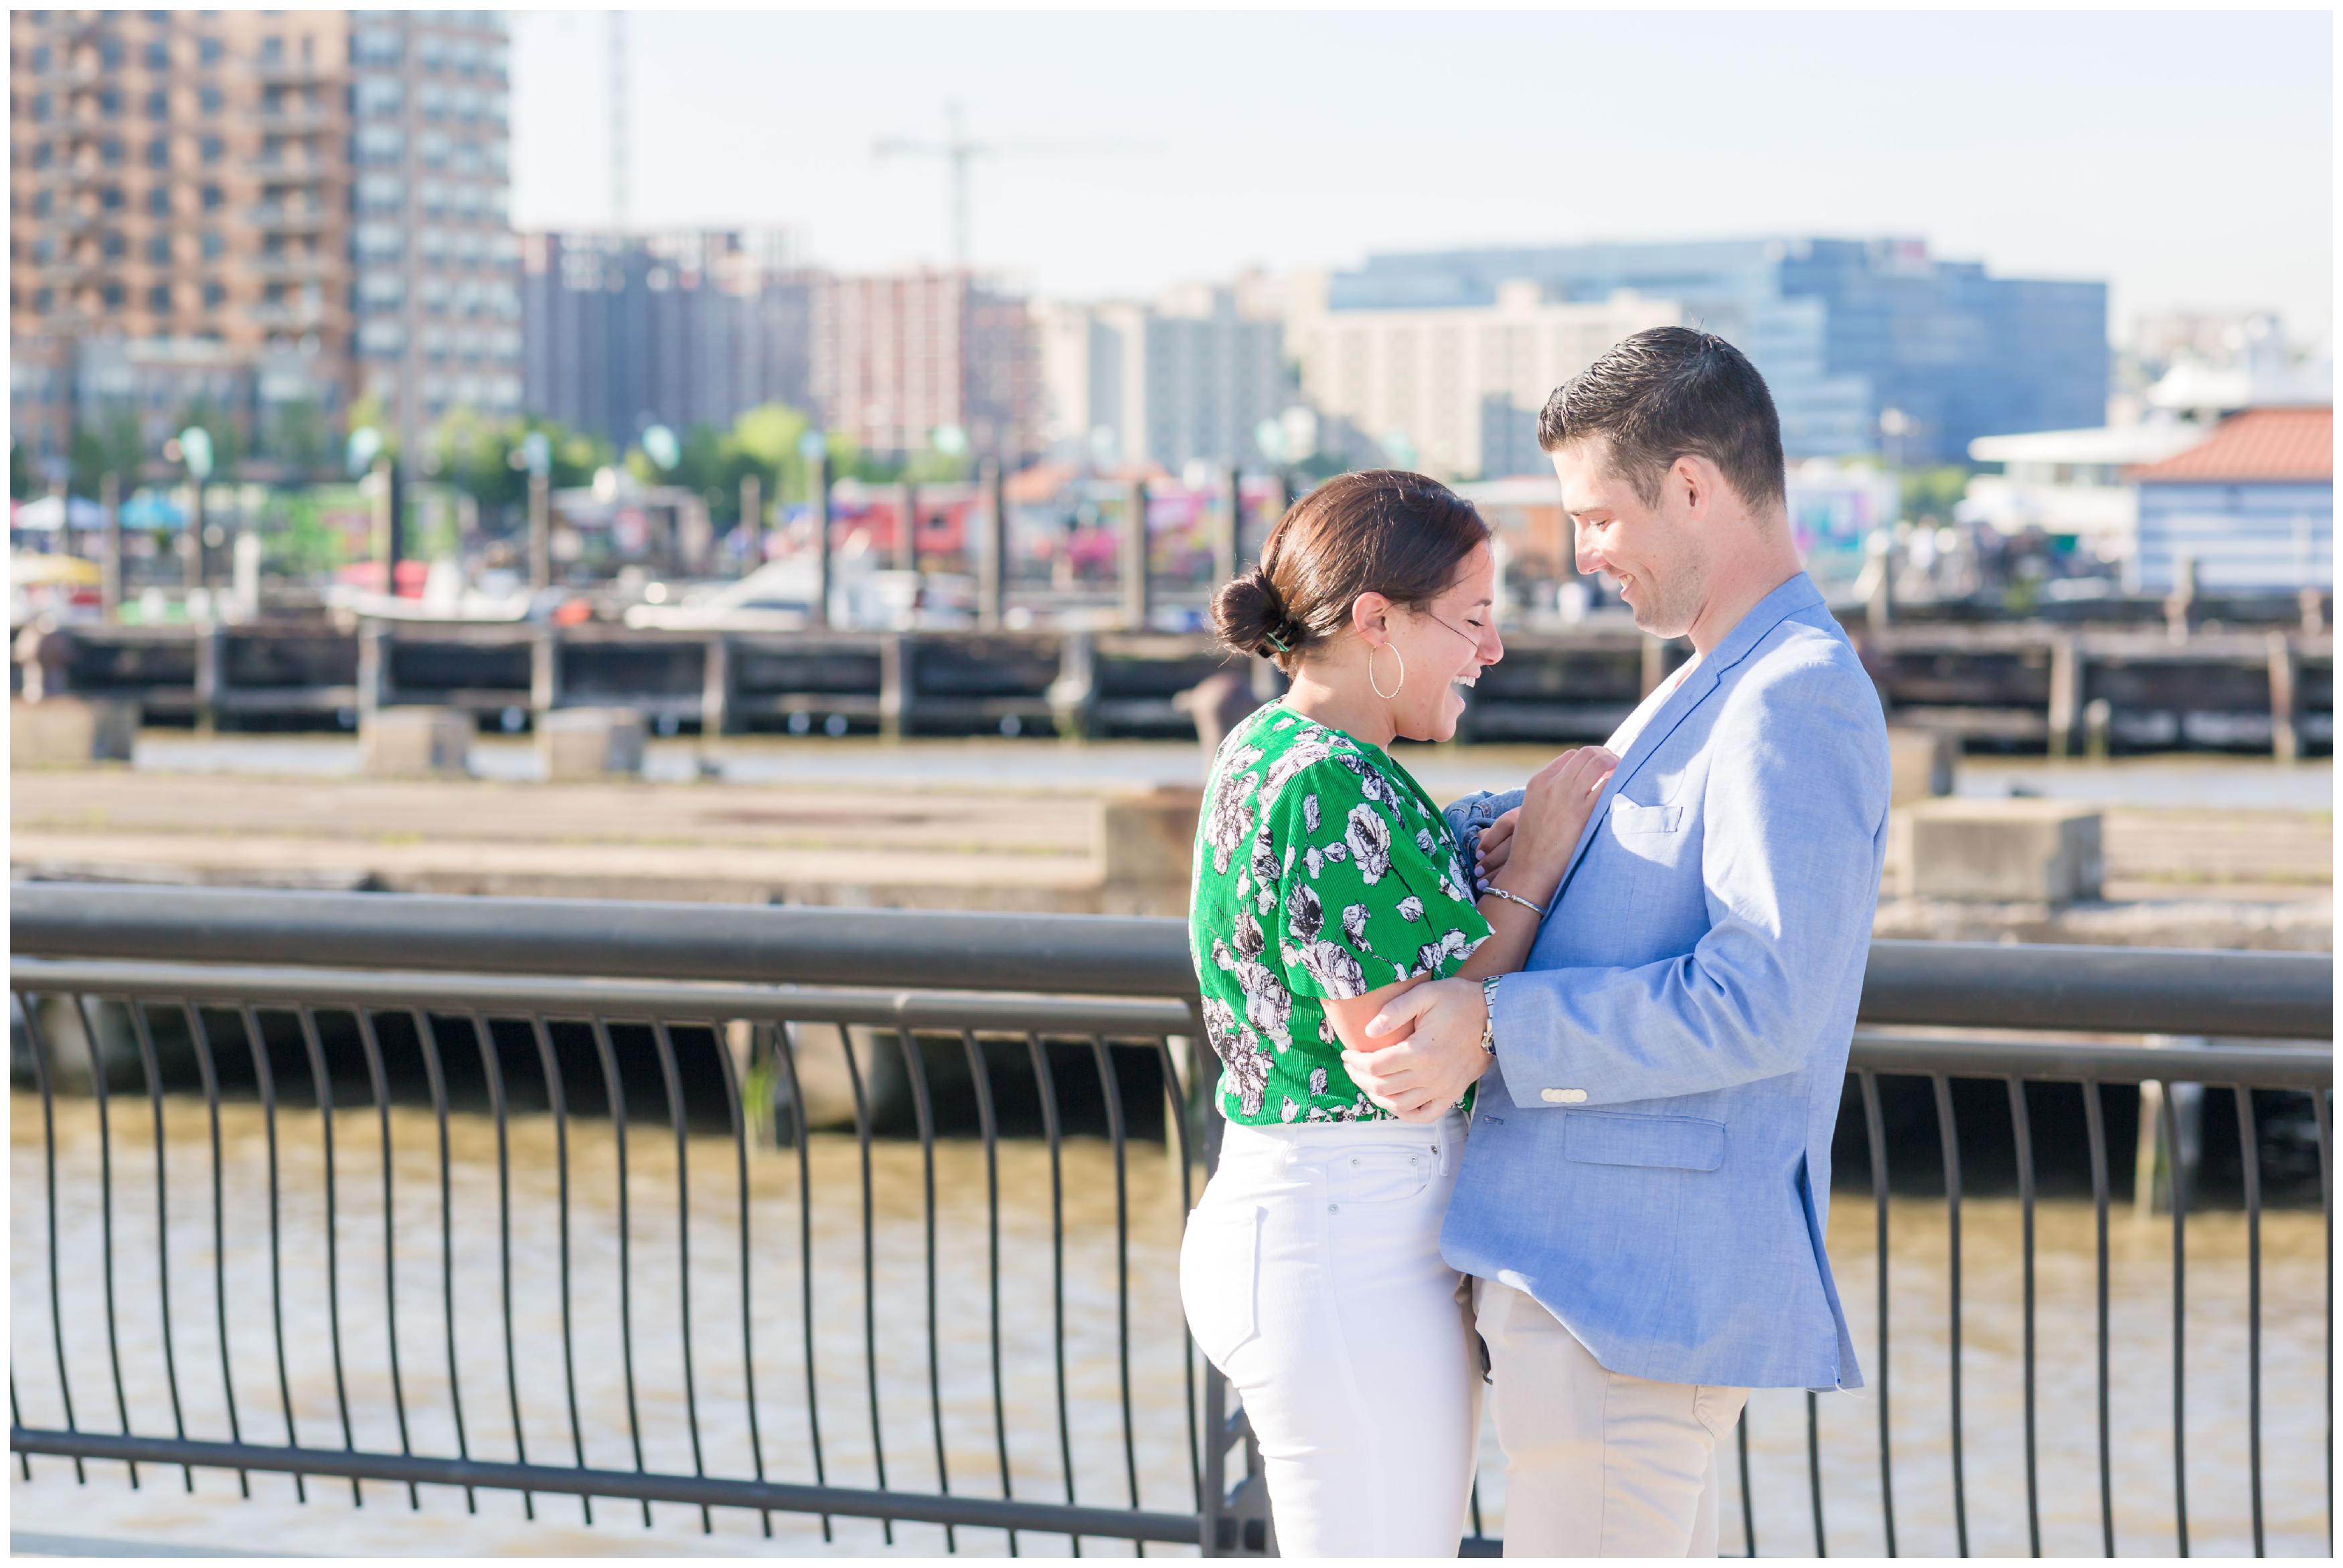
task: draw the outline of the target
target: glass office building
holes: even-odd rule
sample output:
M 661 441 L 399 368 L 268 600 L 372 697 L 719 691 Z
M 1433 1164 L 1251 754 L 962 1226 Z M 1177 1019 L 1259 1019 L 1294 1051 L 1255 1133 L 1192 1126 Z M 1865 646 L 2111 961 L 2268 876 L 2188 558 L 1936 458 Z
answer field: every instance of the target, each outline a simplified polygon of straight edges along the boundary
M 2105 283 L 1988 277 L 1982 264 L 1934 259 L 1921 240 L 1773 239 L 1383 254 L 1328 279 L 1328 310 L 1490 306 L 1503 282 L 1529 280 L 1551 300 L 1600 301 L 1623 289 L 1677 303 L 1686 323 L 1709 328 L 1745 349 L 1766 377 L 1781 414 L 1790 458 L 1878 453 L 1906 465 L 1965 462 L 1968 441 L 1982 436 L 2097 426 L 2105 422 L 2109 371 Z

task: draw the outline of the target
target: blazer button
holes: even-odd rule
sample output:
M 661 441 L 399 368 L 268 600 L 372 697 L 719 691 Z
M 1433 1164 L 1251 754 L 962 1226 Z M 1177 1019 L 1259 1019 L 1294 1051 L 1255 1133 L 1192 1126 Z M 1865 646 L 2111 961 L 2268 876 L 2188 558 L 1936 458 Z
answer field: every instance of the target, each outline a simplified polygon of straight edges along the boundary
M 1584 1102 L 1589 1096 L 1584 1089 L 1557 1089 L 1550 1088 L 1541 1091 L 1541 1097 L 1545 1102 L 1572 1104 Z

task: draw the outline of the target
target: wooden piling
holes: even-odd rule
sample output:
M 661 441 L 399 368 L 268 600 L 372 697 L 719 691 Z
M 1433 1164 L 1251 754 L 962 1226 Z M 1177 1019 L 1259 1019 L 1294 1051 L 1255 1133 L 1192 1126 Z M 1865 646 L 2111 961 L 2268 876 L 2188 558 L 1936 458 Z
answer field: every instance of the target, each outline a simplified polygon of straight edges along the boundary
M 1144 479 L 1134 479 L 1127 486 L 1120 538 L 1121 624 L 1129 630 L 1146 630 L 1150 616 L 1148 500 Z
M 2270 631 L 2267 637 L 2274 758 L 2282 764 L 2298 761 L 2302 752 L 2301 724 L 2302 703 L 2298 650 L 2294 639 L 2283 631 Z

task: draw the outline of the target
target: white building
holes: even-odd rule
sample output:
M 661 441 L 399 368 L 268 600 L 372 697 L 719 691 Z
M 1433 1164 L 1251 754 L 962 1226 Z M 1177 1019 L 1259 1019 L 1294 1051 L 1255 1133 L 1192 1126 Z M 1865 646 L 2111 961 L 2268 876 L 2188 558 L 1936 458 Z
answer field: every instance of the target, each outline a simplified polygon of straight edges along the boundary
M 1107 467 L 1151 464 L 1174 473 L 1197 461 L 1215 466 L 1259 460 L 1254 431 L 1292 402 L 1282 361 L 1282 328 L 1278 321 L 1253 313 L 1237 289 L 1178 290 L 1151 304 L 1061 304 L 1038 307 L 1046 447 L 1054 459 Z
M 1325 277 L 1297 277 L 1287 309 L 1286 350 L 1300 365 L 1302 395 L 1320 412 L 1348 421 L 1383 446 L 1391 462 L 1445 478 L 1493 477 L 1545 471 L 1548 463 L 1535 442 L 1535 418 L 1550 394 L 1618 341 L 1642 329 L 1681 323 L 1684 314 L 1676 303 L 1624 292 L 1594 302 L 1553 302 L 1527 280 L 1499 284 L 1493 305 L 1408 308 L 1328 308 Z
M 2187 420 L 2165 418 L 2127 426 L 1989 437 L 1972 440 L 1968 453 L 1975 462 L 2002 464 L 2003 473 L 1973 476 L 1955 513 L 1957 521 L 1989 524 L 2006 535 L 2036 528 L 2048 535 L 2075 538 L 2102 560 L 2120 563 L 2133 558 L 2138 516 L 2138 491 L 2126 470 L 2168 457 L 2204 440 L 2207 427 Z

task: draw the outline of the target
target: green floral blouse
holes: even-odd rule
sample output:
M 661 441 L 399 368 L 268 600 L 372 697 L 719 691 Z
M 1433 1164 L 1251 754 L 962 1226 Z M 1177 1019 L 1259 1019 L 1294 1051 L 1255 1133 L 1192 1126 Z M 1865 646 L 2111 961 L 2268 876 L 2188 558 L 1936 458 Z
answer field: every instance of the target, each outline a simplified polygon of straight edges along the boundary
M 1210 1040 L 1223 1065 L 1216 1100 L 1228 1120 L 1247 1124 L 1390 1119 L 1347 1078 L 1322 1000 L 1353 999 L 1414 976 L 1449 977 L 1489 934 L 1455 843 L 1436 804 L 1384 750 L 1272 703 L 1241 722 L 1221 748 L 1205 797 L 1194 852 L 1192 942 Z

